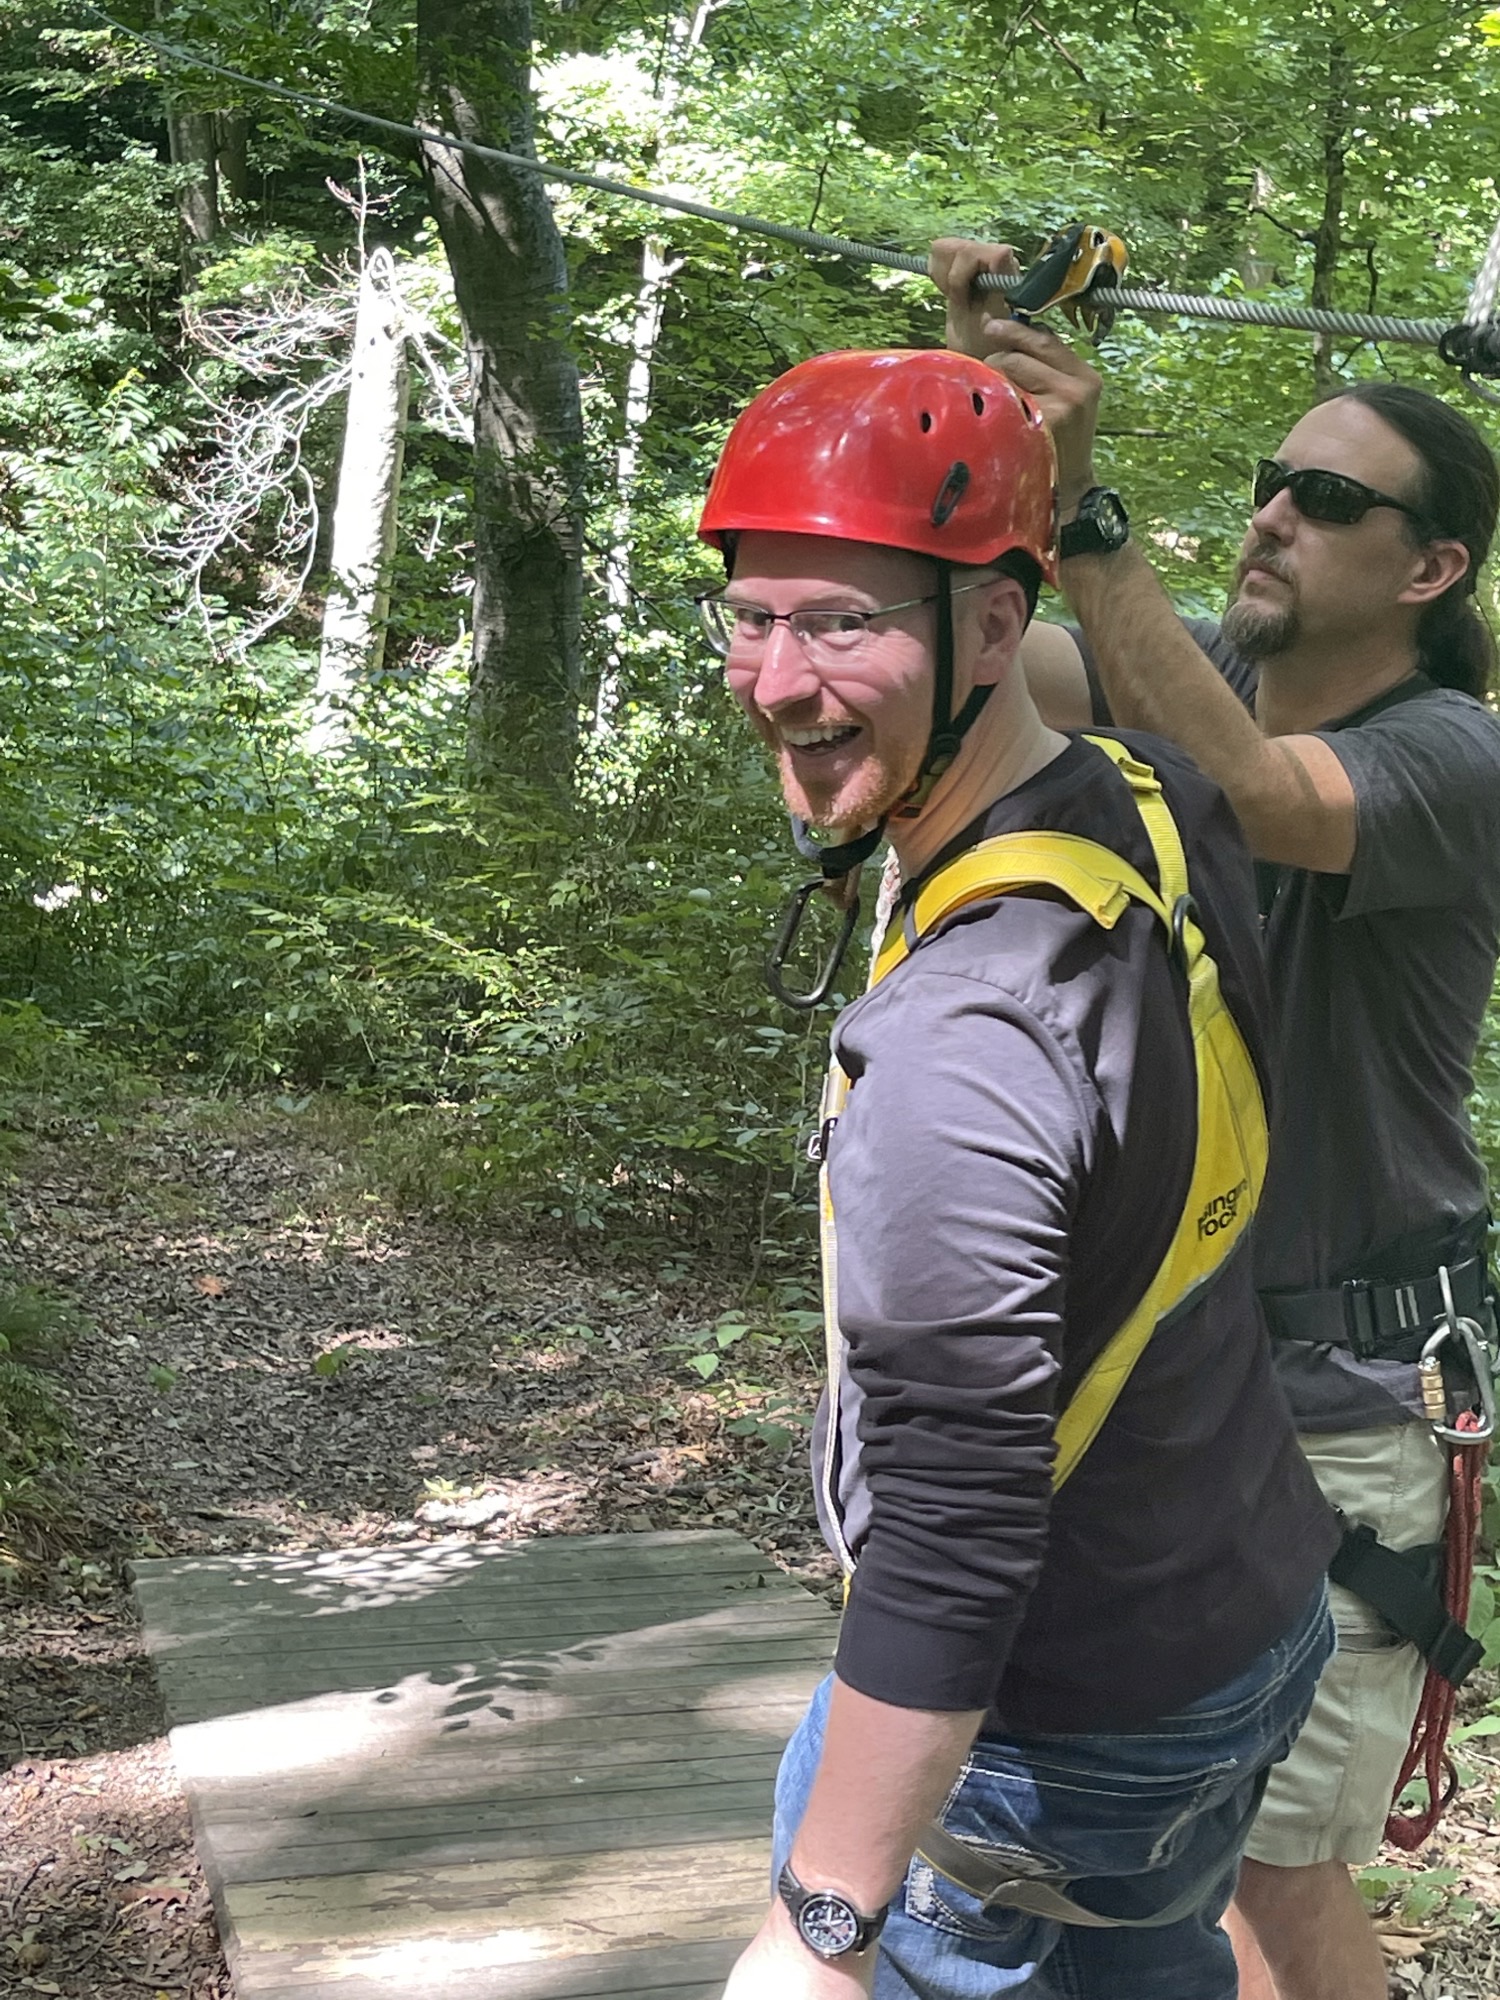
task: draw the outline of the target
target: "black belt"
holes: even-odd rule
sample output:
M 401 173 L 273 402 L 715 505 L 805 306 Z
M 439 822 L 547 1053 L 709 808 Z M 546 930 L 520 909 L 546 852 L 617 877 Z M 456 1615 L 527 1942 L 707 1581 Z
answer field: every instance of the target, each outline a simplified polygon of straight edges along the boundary
M 1448 1306 L 1440 1272 L 1402 1283 L 1358 1278 L 1327 1289 L 1261 1292 L 1260 1299 L 1272 1337 L 1347 1348 L 1360 1360 L 1383 1359 L 1416 1363 L 1431 1331 L 1447 1316 Z M 1471 1253 L 1446 1267 L 1453 1311 L 1460 1317 L 1479 1318 L 1490 1293 L 1485 1256 Z

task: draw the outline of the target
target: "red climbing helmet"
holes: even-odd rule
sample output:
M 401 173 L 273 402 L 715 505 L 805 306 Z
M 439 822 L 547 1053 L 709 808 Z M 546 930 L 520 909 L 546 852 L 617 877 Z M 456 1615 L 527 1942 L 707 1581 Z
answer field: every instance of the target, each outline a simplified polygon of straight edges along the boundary
M 1040 413 L 1006 377 L 967 356 L 938 349 L 833 352 L 802 362 L 773 382 L 741 413 L 722 451 L 699 525 L 699 537 L 722 549 L 728 536 L 751 530 L 818 535 L 904 549 L 960 565 L 985 565 L 1016 549 L 1031 556 L 1049 582 L 1056 582 L 1055 458 Z

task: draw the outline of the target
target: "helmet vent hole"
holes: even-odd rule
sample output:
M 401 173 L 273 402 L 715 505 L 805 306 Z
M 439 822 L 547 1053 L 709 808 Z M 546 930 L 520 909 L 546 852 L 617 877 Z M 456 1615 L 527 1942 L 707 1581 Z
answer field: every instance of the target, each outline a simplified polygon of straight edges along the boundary
M 933 419 L 931 413 L 923 410 L 920 417 L 920 427 L 923 433 L 929 433 L 933 426 Z
M 984 398 L 978 391 L 972 393 L 972 403 L 974 411 L 977 416 L 983 416 L 986 406 Z

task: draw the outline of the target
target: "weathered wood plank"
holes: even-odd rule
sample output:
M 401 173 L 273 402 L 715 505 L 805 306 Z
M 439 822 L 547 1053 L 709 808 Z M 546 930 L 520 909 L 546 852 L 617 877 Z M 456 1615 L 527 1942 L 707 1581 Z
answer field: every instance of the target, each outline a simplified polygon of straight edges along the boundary
M 307 1598 L 323 1591 L 424 1587 L 436 1580 L 486 1579 L 490 1588 L 503 1568 L 523 1569 L 528 1588 L 550 1581 L 585 1581 L 609 1573 L 650 1576 L 684 1570 L 702 1574 L 714 1567 L 771 1570 L 753 1547 L 732 1531 L 675 1530 L 623 1535 L 541 1537 L 519 1542 L 412 1542 L 374 1550 L 337 1550 L 298 1554 L 231 1555 L 137 1560 L 132 1569 L 133 1583 L 143 1599 L 161 1584 L 174 1604 L 242 1597 L 258 1586 L 276 1592 L 294 1589 Z
M 803 1659 L 822 1645 L 833 1621 L 825 1614 L 777 1631 L 770 1616 L 724 1633 L 642 1628 L 642 1642 L 632 1642 L 631 1635 L 603 1635 L 611 1644 L 586 1643 L 588 1649 L 523 1647 L 482 1653 L 474 1647 L 455 1659 L 444 1658 L 440 1647 L 433 1658 L 417 1663 L 428 1672 L 403 1675 L 399 1668 L 390 1676 L 349 1673 L 326 1693 L 386 1692 L 389 1679 L 427 1680 L 431 1685 L 456 1685 L 469 1672 L 506 1670 L 510 1685 L 522 1692 L 536 1686 L 570 1685 L 586 1672 L 591 1680 L 612 1676 L 622 1681 L 638 1677 L 651 1666 L 698 1674 L 742 1665 L 746 1672 Z M 232 1658 L 222 1662 L 193 1663 L 180 1670 L 169 1660 L 162 1663 L 162 1678 L 181 1681 L 185 1691 L 237 1685 Z M 318 1670 L 303 1669 L 300 1676 L 310 1687 Z M 287 1676 L 296 1678 L 299 1670 L 289 1666 Z
M 544 1855 L 425 1869 L 378 1871 L 310 1880 L 293 1878 L 230 1886 L 224 1899 L 233 1924 L 262 1950 L 360 1945 L 387 1940 L 506 1938 L 526 1960 L 596 1952 L 629 1943 L 681 1943 L 724 1936 L 724 1917 L 763 1912 L 768 1895 L 769 1841 L 764 1837 L 714 1842 L 698 1850 L 688 1868 L 679 1849 L 637 1841 L 586 1856 Z
M 681 1753 L 654 1745 L 630 1760 L 618 1755 L 605 1762 L 552 1756 L 549 1763 L 495 1775 L 488 1759 L 477 1773 L 471 1761 L 384 1760 L 368 1770 L 352 1770 L 346 1785 L 330 1784 L 320 1792 L 282 1777 L 197 1785 L 196 1790 L 213 1815 L 215 1827 L 226 1829 L 245 1819 L 346 1809 L 352 1812 L 398 1810 L 415 1799 L 432 1808 L 505 1800 L 522 1808 L 531 1798 L 555 1796 L 560 1787 L 583 1799 L 620 1792 L 642 1792 L 690 1783 L 706 1789 L 754 1778 L 768 1784 L 774 1777 L 783 1743 L 800 1717 L 800 1709 L 787 1711 L 787 1725 L 775 1743 L 724 1754 L 692 1754 L 694 1746 Z
M 648 1604 L 602 1602 L 557 1609 L 551 1616 L 532 1618 L 521 1612 L 511 1624 L 492 1615 L 462 1623 L 438 1621 L 430 1639 L 418 1608 L 384 1633 L 367 1633 L 363 1620 L 349 1619 L 341 1644 L 325 1627 L 316 1647 L 280 1646 L 269 1636 L 240 1635 L 211 1645 L 163 1646 L 160 1655 L 163 1670 L 184 1673 L 229 1662 L 246 1674 L 258 1671 L 260 1662 L 283 1664 L 292 1672 L 305 1662 L 309 1672 L 326 1671 L 318 1661 L 349 1661 L 356 1670 L 367 1659 L 434 1659 L 433 1646 L 454 1660 L 481 1651 L 564 1653 L 604 1638 L 624 1647 L 635 1634 L 654 1636 L 668 1629 L 684 1641 L 701 1643 L 719 1634 L 751 1630 L 762 1635 L 779 1635 L 826 1627 L 828 1608 L 804 1597 L 767 1593 L 762 1600 L 719 1604 L 684 1595 Z
M 373 1954 L 362 1964 L 352 1956 L 341 1959 L 338 1985 L 325 1989 L 339 2000 L 412 2000 L 419 1989 L 421 2000 L 626 2000 L 719 2000 L 726 1977 L 743 1946 L 743 1937 L 712 1942 L 533 1962 L 530 1966 L 486 1963 L 486 1944 L 453 1947 L 435 1954 L 427 1946 L 418 1989 L 412 1986 L 410 1973 L 383 1971 L 381 1953 Z M 319 1965 L 296 1953 L 280 1958 L 270 1955 L 260 1962 L 266 1985 L 257 1987 L 257 2000 L 309 2000 L 308 1973 L 321 1980 Z
M 241 2000 L 675 2000 L 711 2000 L 765 1905 L 771 1783 L 780 1748 L 832 1653 L 835 1617 L 732 1535 L 671 1531 L 644 1537 L 557 1538 L 525 1544 L 418 1544 L 401 1549 L 142 1564 L 137 1587 L 174 1725 L 172 1735 Z
M 231 1633 L 245 1635 L 263 1650 L 277 1642 L 301 1648 L 342 1644 L 345 1627 L 357 1620 L 361 1630 L 400 1632 L 419 1619 L 452 1632 L 495 1629 L 494 1579 L 481 1596 L 471 1588 L 437 1584 L 425 1596 L 413 1595 L 397 1603 L 362 1602 L 351 1594 L 343 1602 L 306 1604 L 290 1594 L 234 1600 L 226 1607 L 221 1598 L 190 1605 L 171 1603 L 159 1593 L 140 1594 L 147 1625 L 175 1653 L 211 1648 Z M 633 1611 L 637 1616 L 689 1606 L 695 1609 L 718 1605 L 807 1602 L 807 1594 L 789 1579 L 748 1568 L 690 1577 L 678 1571 L 659 1578 L 629 1579 L 612 1575 L 587 1582 L 562 1580 L 539 1589 L 523 1588 L 506 1586 L 506 1613 L 501 1623 L 508 1629 L 511 1612 L 542 1625 L 553 1621 L 557 1613 Z
M 155 1604 L 146 1603 L 146 1622 L 167 1658 L 210 1656 L 227 1644 L 251 1653 L 340 1651 L 347 1644 L 374 1645 L 418 1628 L 454 1640 L 510 1631 L 524 1622 L 539 1629 L 560 1625 L 581 1613 L 596 1618 L 619 1618 L 624 1626 L 720 1606 L 729 1610 L 740 1604 L 806 1604 L 809 1596 L 787 1577 L 760 1583 L 761 1572 L 750 1570 L 725 1575 L 663 1580 L 629 1588 L 621 1577 L 592 1584 L 557 1584 L 545 1590 L 517 1590 L 502 1619 L 488 1600 L 458 1600 L 440 1588 L 432 1596 L 395 1604 L 327 1606 L 306 1610 L 284 1600 L 232 1606 L 232 1614 L 175 1610 L 172 1626 L 164 1624 Z
M 447 1544 L 419 1543 L 395 1546 L 391 1565 L 380 1568 L 309 1568 L 310 1558 L 281 1557 L 279 1570 L 226 1574 L 217 1558 L 142 1559 L 133 1566 L 137 1591 L 145 1600 L 160 1591 L 176 1613 L 201 1616 L 222 1609 L 226 1602 L 268 1611 L 282 1608 L 293 1593 L 299 1603 L 325 1609 L 336 1605 L 340 1595 L 370 1598 L 393 1589 L 404 1591 L 473 1582 L 492 1589 L 497 1575 L 505 1572 L 519 1592 L 537 1596 L 565 1589 L 647 1590 L 673 1581 L 702 1577 L 758 1588 L 757 1578 L 798 1588 L 779 1571 L 769 1570 L 755 1548 L 737 1538 L 702 1550 L 674 1548 L 625 1562 L 619 1553 L 634 1537 L 598 1538 L 605 1553 L 589 1558 L 561 1558 L 551 1564 L 534 1564 L 514 1553 L 552 1544 L 484 1544 L 478 1561 L 466 1552 L 461 1561 L 444 1560 Z M 191 1572 L 180 1577 L 161 1574 L 179 1560 L 192 1564 Z
M 634 1823 L 671 1818 L 685 1812 L 730 1813 L 749 1803 L 758 1809 L 764 1804 L 763 1774 L 739 1775 L 715 1785 L 704 1785 L 679 1773 L 675 1780 L 653 1787 L 619 1788 L 604 1793 L 544 1792 L 518 1796 L 495 1792 L 434 1804 L 373 1805 L 340 1802 L 294 1814 L 263 1813 L 223 1823 L 217 1838 L 221 1854 L 255 1850 L 272 1837 L 283 1848 L 347 1839 L 372 1839 L 469 1831 L 521 1835 L 534 1828 L 575 1827 L 600 1831 L 622 1819 Z
M 664 1726 L 677 1728 L 683 1717 L 712 1717 L 714 1711 L 802 1705 L 806 1700 L 808 1662 L 825 1658 L 826 1637 L 751 1659 L 727 1647 L 717 1664 L 677 1669 L 666 1677 L 653 1665 L 568 1661 L 559 1669 L 535 1672 L 507 1669 L 503 1718 L 492 1706 L 486 1716 L 520 1730 L 562 1714 L 578 1720 L 606 1717 L 649 1731 L 655 1718 L 672 1718 Z M 297 1698 L 300 1709 L 324 1703 L 336 1709 L 371 1697 L 356 1690 Z M 440 1669 L 423 1677 L 437 1687 L 445 1686 Z M 732 1723 L 732 1715 L 705 1726 L 722 1727 Z
M 466 1863 L 562 1854 L 590 1855 L 605 1845 L 629 1846 L 642 1837 L 657 1847 L 696 1847 L 707 1841 L 764 1838 L 766 1811 L 766 1772 L 750 1781 L 684 1791 L 680 1786 L 563 1800 L 547 1797 L 478 1805 L 454 1804 L 439 1818 L 399 1806 L 380 1811 L 241 1821 L 215 1829 L 215 1842 L 225 1880 L 240 1884 L 274 1879 L 435 1868 Z

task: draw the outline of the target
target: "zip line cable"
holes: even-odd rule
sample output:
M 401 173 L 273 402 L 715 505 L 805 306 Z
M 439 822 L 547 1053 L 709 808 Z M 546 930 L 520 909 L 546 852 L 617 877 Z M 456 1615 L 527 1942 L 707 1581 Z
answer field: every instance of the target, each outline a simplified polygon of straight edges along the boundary
M 536 174 L 544 182 L 585 188 L 705 220 L 731 230 L 854 262 L 927 276 L 926 257 L 733 211 L 662 190 L 631 184 L 384 117 L 251 75 L 124 24 L 89 0 L 77 4 L 113 30 L 180 67 L 193 68 L 278 99 L 352 121 L 381 132 Z M 1110 309 L 1309 332 L 1440 348 L 1455 365 L 1480 367 L 1471 344 L 1462 354 L 1444 348 L 1449 322 L 1130 287 L 1108 291 Z M 1500 231 L 1500 227 L 1471 298 L 1465 327 L 1474 328 L 1487 321 L 1496 288 L 1491 275 L 1487 295 L 1482 287 L 1493 265 L 1500 272 Z M 977 290 L 1010 293 L 1023 280 L 984 272 L 976 279 Z

